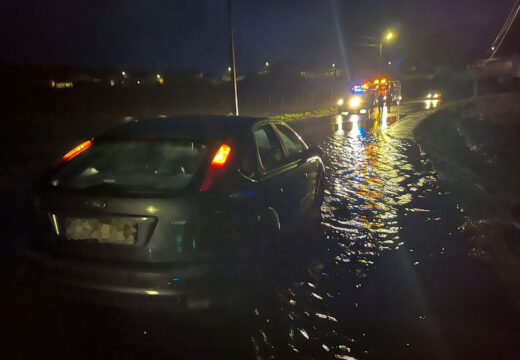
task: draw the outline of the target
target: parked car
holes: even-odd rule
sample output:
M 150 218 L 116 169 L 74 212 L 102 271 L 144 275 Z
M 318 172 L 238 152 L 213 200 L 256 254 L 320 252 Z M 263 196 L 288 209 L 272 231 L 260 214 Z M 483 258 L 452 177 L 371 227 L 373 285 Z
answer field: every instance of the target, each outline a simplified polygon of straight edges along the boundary
M 241 281 L 251 287 L 258 286 L 250 281 L 257 263 L 263 264 L 283 252 L 286 244 L 279 244 L 281 232 L 319 219 L 324 190 L 324 168 L 318 148 L 308 146 L 292 128 L 280 121 L 247 117 L 205 116 L 191 116 L 137 121 L 124 124 L 80 145 L 65 155 L 58 164 L 36 187 L 35 210 L 40 232 L 28 251 L 30 267 L 55 288 L 68 294 L 84 294 L 88 298 L 108 300 L 118 305 L 119 295 L 175 299 L 174 303 L 185 304 L 190 308 L 205 307 L 220 300 L 227 291 L 223 284 L 233 285 Z

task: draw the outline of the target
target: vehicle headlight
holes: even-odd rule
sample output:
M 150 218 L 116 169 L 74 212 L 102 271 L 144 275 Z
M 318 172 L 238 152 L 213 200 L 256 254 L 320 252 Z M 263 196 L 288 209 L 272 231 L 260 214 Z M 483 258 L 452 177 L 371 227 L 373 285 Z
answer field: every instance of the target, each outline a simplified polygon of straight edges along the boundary
M 361 98 L 357 96 L 353 96 L 349 101 L 349 106 L 352 108 L 356 108 L 360 106 L 361 104 Z
M 430 92 L 427 96 L 427 98 L 431 98 L 432 96 L 432 95 Z
M 338 106 L 342 106 L 344 103 L 344 99 L 343 98 L 339 98 L 337 102 Z
M 434 96 L 434 98 L 438 98 L 439 97 L 439 93 L 435 93 Z

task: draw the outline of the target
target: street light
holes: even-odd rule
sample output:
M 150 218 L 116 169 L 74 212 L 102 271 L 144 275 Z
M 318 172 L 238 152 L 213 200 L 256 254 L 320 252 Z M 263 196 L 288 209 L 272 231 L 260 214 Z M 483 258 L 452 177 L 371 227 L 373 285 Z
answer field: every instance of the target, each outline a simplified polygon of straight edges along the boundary
M 383 44 L 385 40 L 388 41 L 392 40 L 395 36 L 393 32 L 391 31 L 387 31 L 387 32 L 381 39 L 379 45 L 379 54 L 378 71 L 381 72 L 382 70 L 382 58 Z
M 268 61 L 266 61 L 265 64 L 266 67 L 270 67 L 268 66 L 270 65 Z
M 122 71 L 121 73 L 123 77 L 126 77 L 127 75 L 125 71 Z

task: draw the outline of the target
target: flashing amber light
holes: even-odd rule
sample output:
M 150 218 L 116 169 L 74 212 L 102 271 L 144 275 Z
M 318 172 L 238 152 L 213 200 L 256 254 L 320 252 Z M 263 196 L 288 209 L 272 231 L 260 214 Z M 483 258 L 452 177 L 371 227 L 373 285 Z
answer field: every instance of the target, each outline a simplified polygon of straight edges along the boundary
M 87 140 L 70 151 L 63 156 L 61 160 L 63 162 L 69 161 L 70 160 L 86 150 L 91 147 L 92 143 L 92 141 L 91 140 Z
M 364 83 L 362 86 L 363 89 L 368 89 L 369 87 L 369 83 Z
M 211 163 L 211 166 L 216 167 L 223 167 L 226 163 L 231 151 L 231 147 L 225 144 L 222 144 L 215 155 Z

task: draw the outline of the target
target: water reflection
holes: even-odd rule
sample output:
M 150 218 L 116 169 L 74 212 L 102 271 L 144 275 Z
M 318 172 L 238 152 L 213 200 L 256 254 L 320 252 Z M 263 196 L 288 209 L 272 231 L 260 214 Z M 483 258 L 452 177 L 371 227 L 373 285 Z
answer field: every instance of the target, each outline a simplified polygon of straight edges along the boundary
M 343 116 L 341 115 L 337 115 L 336 120 L 336 127 L 335 134 L 340 136 L 344 134 L 343 127 Z
M 425 107 L 428 111 L 430 109 L 437 108 L 440 104 L 440 100 L 425 100 Z
M 400 231 L 403 226 L 399 214 L 407 211 L 407 206 L 415 199 L 422 189 L 433 185 L 434 180 L 431 174 L 418 172 L 406 154 L 412 145 L 405 141 L 388 136 L 385 131 L 399 117 L 390 115 L 386 110 L 374 119 L 367 117 L 339 115 L 331 119 L 332 134 L 320 145 L 328 157 L 325 201 L 322 207 L 323 220 L 320 234 L 316 236 L 327 241 L 328 252 L 319 260 L 319 264 L 307 269 L 306 275 L 302 276 L 278 293 L 274 313 L 263 307 L 258 307 L 256 315 L 261 325 L 253 338 L 258 357 L 267 358 L 278 356 L 282 358 L 296 354 L 303 354 L 307 357 L 357 359 L 365 356 L 370 344 L 362 345 L 364 333 L 360 334 L 359 321 L 354 327 L 350 320 L 358 311 L 358 307 L 363 305 L 358 297 L 368 275 L 383 253 L 400 249 L 404 244 L 400 237 Z M 280 319 L 275 328 L 272 317 Z

